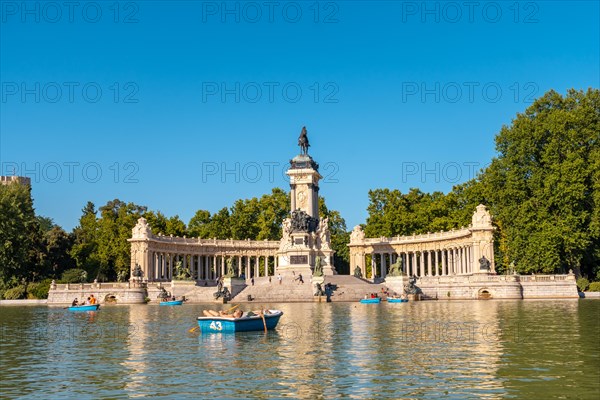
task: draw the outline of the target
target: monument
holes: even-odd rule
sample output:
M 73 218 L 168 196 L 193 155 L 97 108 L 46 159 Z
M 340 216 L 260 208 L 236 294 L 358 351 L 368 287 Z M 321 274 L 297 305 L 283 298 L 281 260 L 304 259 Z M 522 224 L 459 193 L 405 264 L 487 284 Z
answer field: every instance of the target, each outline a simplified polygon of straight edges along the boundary
M 290 178 L 290 192 L 291 212 L 290 217 L 283 220 L 283 233 L 278 252 L 278 272 L 285 276 L 300 273 L 306 276 L 312 276 L 316 264 L 319 275 L 332 275 L 336 273 L 333 263 L 333 256 L 334 252 L 331 248 L 330 235 L 327 218 L 320 219 L 318 205 L 319 181 L 322 177 L 318 171 L 319 166 L 308 153 L 309 143 L 306 127 L 303 126 L 298 142 L 301 152 L 290 161 L 290 168 L 286 173 Z

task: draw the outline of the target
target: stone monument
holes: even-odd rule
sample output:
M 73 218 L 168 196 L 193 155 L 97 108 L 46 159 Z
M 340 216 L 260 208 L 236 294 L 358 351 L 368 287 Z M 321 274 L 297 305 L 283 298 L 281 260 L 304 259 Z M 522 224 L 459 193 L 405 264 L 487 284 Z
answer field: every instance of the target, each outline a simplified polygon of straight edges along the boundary
M 290 168 L 286 173 L 290 178 L 290 190 L 291 212 L 290 217 L 283 220 L 283 233 L 278 252 L 278 273 L 289 275 L 300 273 L 306 276 L 311 276 L 318 256 L 320 260 L 320 270 L 323 275 L 332 275 L 336 273 L 333 263 L 333 256 L 334 252 L 331 248 L 330 235 L 327 218 L 319 219 L 318 203 L 319 181 L 322 177 L 318 171 L 319 166 L 308 153 L 309 143 L 306 127 L 303 127 L 298 142 L 301 152 L 290 161 Z

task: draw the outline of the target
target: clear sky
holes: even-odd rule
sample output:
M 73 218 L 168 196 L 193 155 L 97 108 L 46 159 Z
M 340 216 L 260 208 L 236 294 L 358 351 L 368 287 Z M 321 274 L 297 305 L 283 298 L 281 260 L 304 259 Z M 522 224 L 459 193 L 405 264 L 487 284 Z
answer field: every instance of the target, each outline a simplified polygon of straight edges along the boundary
M 309 152 L 321 166 L 321 192 L 330 208 L 339 210 L 350 228 L 366 221 L 369 189 L 388 187 L 407 191 L 410 187 L 448 192 L 454 184 L 467 181 L 494 156 L 494 137 L 500 128 L 550 88 L 565 93 L 568 88 L 600 88 L 599 1 L 396 2 L 392 1 L 274 2 L 129 1 L 27 2 L 1 0 L 0 5 L 0 161 L 3 173 L 31 176 L 36 211 L 69 230 L 76 225 L 87 200 L 99 206 L 114 198 L 147 206 L 171 216 L 177 214 L 187 223 L 198 208 L 215 212 L 239 199 L 260 196 L 275 187 L 289 188 L 284 175 L 289 160 L 299 152 L 296 141 L 303 125 L 307 126 L 311 147 Z

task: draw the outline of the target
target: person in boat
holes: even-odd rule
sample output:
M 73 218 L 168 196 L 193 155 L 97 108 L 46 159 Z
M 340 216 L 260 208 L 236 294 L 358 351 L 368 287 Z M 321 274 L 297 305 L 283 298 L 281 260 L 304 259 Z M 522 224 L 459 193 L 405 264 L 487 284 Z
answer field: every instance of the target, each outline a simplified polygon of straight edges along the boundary
M 78 300 L 76 297 L 72 302 L 72 306 L 78 306 L 79 304 Z
M 172 296 L 171 299 L 171 301 L 176 301 L 176 297 L 174 296 Z
M 97 302 L 97 301 L 93 294 L 87 299 L 89 300 L 89 304 L 91 305 L 95 305 Z

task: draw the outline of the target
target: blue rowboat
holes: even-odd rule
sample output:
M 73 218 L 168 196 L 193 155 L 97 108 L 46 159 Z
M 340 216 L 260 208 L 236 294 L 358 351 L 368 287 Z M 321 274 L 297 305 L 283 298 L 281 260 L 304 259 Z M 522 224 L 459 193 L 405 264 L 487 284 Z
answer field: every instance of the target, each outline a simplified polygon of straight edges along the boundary
M 171 306 L 182 305 L 184 301 L 185 300 L 176 300 L 174 301 L 163 301 L 159 303 L 161 307 L 162 306 Z
M 262 317 L 259 315 L 245 316 L 246 312 L 241 318 L 223 317 L 197 317 L 200 330 L 204 333 L 208 332 L 227 333 L 251 331 L 263 331 L 265 323 L 268 330 L 274 329 L 278 323 L 280 318 L 283 314 L 283 312 L 279 310 L 267 310 L 264 315 L 264 324 Z
M 97 309 L 101 306 L 99 304 L 95 304 L 93 305 L 88 305 L 74 306 L 70 306 L 68 309 L 71 311 L 92 311 L 99 310 Z
M 387 299 L 388 303 L 399 303 L 408 302 L 408 299 L 394 298 L 389 298 Z
M 360 303 L 367 304 L 377 304 L 381 302 L 381 298 L 369 298 L 365 299 L 361 299 L 360 302 Z

